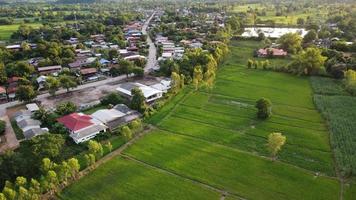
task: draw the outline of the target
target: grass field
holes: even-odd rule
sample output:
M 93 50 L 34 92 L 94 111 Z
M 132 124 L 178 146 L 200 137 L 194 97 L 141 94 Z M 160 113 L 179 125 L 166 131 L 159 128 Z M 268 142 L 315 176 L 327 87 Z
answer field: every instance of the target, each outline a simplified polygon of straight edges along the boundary
M 248 199 L 338 199 L 340 195 L 340 186 L 338 181 L 335 177 L 335 171 L 329 141 L 329 134 L 324 120 L 315 108 L 313 101 L 313 92 L 308 78 L 304 78 L 260 69 L 247 69 L 246 60 L 252 56 L 252 51 L 261 44 L 257 42 L 247 41 L 239 41 L 232 44 L 230 56 L 218 73 L 217 81 L 213 90 L 208 92 L 203 89 L 197 92 L 187 88 L 155 114 L 148 122 L 154 124 L 157 128 L 126 150 L 124 154 L 129 160 L 118 158 L 103 166 L 71 187 L 64 191 L 63 199 L 89 199 L 93 197 L 104 199 L 116 199 L 120 197 L 129 199 L 134 195 L 129 192 L 135 187 L 137 195 L 143 194 L 154 199 L 171 199 L 164 196 L 159 191 L 165 191 L 178 177 L 187 182 L 193 181 L 195 186 L 186 191 L 177 192 L 187 187 L 178 183 L 174 192 L 178 199 L 191 199 L 199 189 L 205 199 L 219 199 L 214 192 L 201 191 L 198 182 L 228 193 L 227 200 L 241 197 Z M 280 154 L 277 161 L 271 161 L 266 150 L 267 137 L 270 132 L 281 132 L 287 136 L 287 142 Z M 262 97 L 270 98 L 273 104 L 273 116 L 269 120 L 261 121 L 256 118 L 255 101 Z M 146 176 L 134 175 L 136 168 L 144 168 L 148 166 L 154 167 L 156 175 L 149 176 L 151 172 Z M 149 186 L 139 187 L 140 183 L 132 182 L 137 179 L 144 179 L 142 183 L 157 186 L 153 189 Z M 97 182 L 110 183 L 108 187 L 95 187 Z M 165 176 L 170 173 L 175 174 L 159 181 L 155 176 Z M 129 169 L 120 170 L 130 164 Z M 82 191 L 95 191 L 87 194 Z M 184 196 L 187 192 L 193 195 Z M 129 189 L 124 183 L 130 184 Z
M 257 16 L 257 19 L 264 20 L 262 21 L 270 20 L 274 21 L 277 25 L 297 25 L 297 22 L 298 18 L 303 18 L 306 22 L 309 16 L 310 19 L 325 21 L 327 18 L 328 9 L 324 6 L 321 6 L 313 8 L 304 8 L 303 11 L 296 11 L 290 12 L 281 16 L 276 16 L 276 11 L 274 7 L 269 5 L 262 4 L 258 4 L 254 3 L 255 4 L 248 4 L 238 5 L 234 7 L 233 12 L 246 12 L 251 9 L 256 10 L 256 9 L 260 12 L 263 10 L 267 11 L 265 16 Z M 247 23 L 251 25 L 253 25 L 253 15 L 250 13 L 248 13 Z
M 13 32 L 17 31 L 19 26 L 21 25 L 19 24 L 13 24 L 11 25 L 0 25 L 0 40 L 9 40 Z M 43 25 L 42 24 L 36 23 L 32 23 L 30 24 L 26 24 L 34 28 L 38 28 Z
M 140 165 L 133 161 L 117 157 L 102 166 L 97 170 L 85 177 L 80 181 L 72 186 L 61 195 L 60 199 L 81 199 L 86 200 L 90 199 L 111 200 L 118 199 L 122 200 L 153 199 L 199 199 L 203 200 L 214 199 L 218 199 L 219 195 L 218 193 L 199 186 L 181 178 L 164 173 L 150 167 Z

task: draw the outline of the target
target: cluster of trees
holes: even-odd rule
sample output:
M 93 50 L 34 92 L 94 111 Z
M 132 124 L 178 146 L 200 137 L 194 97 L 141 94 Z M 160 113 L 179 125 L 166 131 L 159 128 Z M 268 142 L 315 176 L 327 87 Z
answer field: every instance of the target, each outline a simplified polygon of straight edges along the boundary
M 296 55 L 293 57 L 293 61 L 292 62 L 288 67 L 291 73 L 299 74 L 300 75 L 304 74 L 305 75 L 312 75 L 325 74 L 325 71 L 324 64 L 327 58 L 323 56 L 321 50 L 317 48 L 310 47 L 300 52 Z
M 257 68 L 262 67 L 263 69 L 267 69 L 270 64 L 269 60 L 260 61 L 256 60 L 248 59 L 247 66 L 247 68 L 251 69 L 252 68 L 259 69 Z
M 41 199 L 41 195 L 48 192 L 50 195 L 57 191 L 58 187 L 67 185 L 68 181 L 76 180 L 80 167 L 80 165 L 77 159 L 73 158 L 63 161 L 59 164 L 53 162 L 48 158 L 43 158 L 41 166 L 41 175 L 39 180 L 32 178 L 28 181 L 26 177 L 20 176 L 16 178 L 14 183 L 7 180 L 1 194 L 0 195 L 0 199 L 23 200 L 31 199 L 32 200 L 37 200 Z
M 117 75 L 125 74 L 128 78 L 130 74 L 133 74 L 139 77 L 143 77 L 144 73 L 144 67 L 146 63 L 146 61 L 142 59 L 137 59 L 139 60 L 134 62 L 127 60 L 122 60 L 124 59 L 120 60 L 117 67 L 113 67 L 110 69 L 110 73 L 114 76 L 119 76 Z
M 128 125 L 122 126 L 120 132 L 123 137 L 124 137 L 126 141 L 128 141 L 132 139 L 134 135 L 142 131 L 143 130 L 143 126 L 141 120 L 137 119 L 133 121 L 127 126 Z

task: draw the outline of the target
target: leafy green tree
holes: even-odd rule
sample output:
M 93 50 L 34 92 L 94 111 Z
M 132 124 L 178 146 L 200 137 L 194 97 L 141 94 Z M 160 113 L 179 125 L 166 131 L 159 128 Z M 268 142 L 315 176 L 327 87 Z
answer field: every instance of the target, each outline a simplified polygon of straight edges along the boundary
M 198 89 L 203 80 L 203 75 L 202 71 L 201 66 L 197 66 L 194 68 L 193 79 L 193 83 L 195 87 L 195 90 L 199 90 Z
M 55 171 L 51 170 L 49 170 L 46 175 L 45 179 L 48 185 L 47 184 L 47 189 L 51 194 L 54 191 L 56 191 L 58 184 L 59 183 L 57 175 Z
M 36 98 L 37 94 L 33 87 L 34 86 L 28 85 L 20 85 L 17 90 L 16 92 L 16 96 L 19 100 L 27 103 L 30 102 Z
M 115 105 L 123 103 L 123 99 L 117 92 L 113 92 L 107 95 L 102 99 L 101 100 L 101 104 L 104 105 Z
M 318 74 L 323 71 L 324 71 L 324 65 L 325 61 L 327 58 L 323 56 L 322 55 L 320 50 L 316 48 L 312 47 L 311 47 L 309 48 L 308 48 L 304 51 L 302 51 L 295 56 L 293 57 L 293 61 L 289 66 L 293 73 L 299 74 L 299 75 L 303 74 L 308 75 L 313 75 Z
M 142 121 L 140 119 L 137 119 L 133 120 L 133 121 L 129 123 L 129 127 L 133 132 L 137 132 L 142 131 L 143 127 L 142 125 Z
M 56 107 L 56 114 L 57 112 L 60 116 L 67 115 L 73 113 L 77 110 L 77 106 L 72 102 L 65 102 L 58 104 Z
M 67 162 L 69 166 L 70 170 L 70 174 L 72 178 L 75 178 L 80 169 L 80 165 L 77 159 L 76 158 L 72 158 L 67 161 Z
M 66 75 L 61 75 L 60 77 L 59 75 L 59 80 L 61 87 L 65 88 L 67 91 L 68 93 L 70 89 L 73 88 L 77 87 L 77 84 L 74 78 L 70 76 Z
M 26 77 L 35 72 L 35 71 L 34 67 L 30 65 L 26 62 L 17 62 L 15 66 L 15 70 L 14 71 L 15 75 L 22 77 Z
M 111 152 L 113 148 L 113 146 L 109 140 L 106 144 L 107 145 L 105 145 L 109 152 Z
M 126 60 L 120 60 L 119 63 L 118 63 L 121 70 L 124 75 L 125 73 L 128 79 L 129 74 L 131 74 L 134 66 L 133 63 L 133 62 Z
M 47 77 L 45 85 L 46 88 L 52 96 L 55 96 L 56 91 L 58 91 L 61 85 L 60 81 L 57 78 L 53 77 Z
M 269 118 L 272 114 L 272 104 L 270 100 L 265 98 L 262 98 L 257 101 L 255 106 L 258 110 L 257 113 L 257 117 L 260 119 L 265 119 Z
M 135 76 L 139 77 L 143 77 L 144 75 L 144 69 L 140 67 L 134 67 L 132 68 L 132 72 Z
M 90 153 L 94 155 L 95 155 L 96 159 L 98 159 L 102 157 L 103 155 L 103 149 L 102 145 L 98 142 L 94 140 L 90 140 L 88 144 L 88 148 Z
M 122 136 L 127 140 L 125 141 L 130 141 L 128 140 L 132 139 L 133 135 L 132 132 L 128 126 L 123 126 L 121 130 L 121 132 Z
M 313 28 L 312 30 L 308 30 L 310 31 L 305 35 L 303 39 L 303 43 L 309 43 L 315 40 L 316 38 L 317 40 L 317 33 Z
M 184 88 L 185 86 L 185 76 L 186 75 L 182 74 L 180 76 L 180 88 Z
M 0 193 L 0 200 L 7 200 L 5 195 L 2 193 Z
M 7 76 L 4 64 L 0 62 L 0 84 L 2 84 L 6 83 L 7 79 Z
M 181 78 L 176 72 L 172 72 L 171 77 L 171 90 L 173 94 L 179 93 L 178 92 L 181 88 L 181 81 L 180 77 Z
M 42 159 L 43 158 L 57 159 L 61 154 L 62 149 L 64 148 L 64 144 L 65 140 L 64 136 L 57 134 L 42 134 L 31 139 L 30 141 L 30 145 L 31 145 L 29 150 L 38 158 Z
M 94 165 L 96 160 L 95 155 L 90 153 L 89 154 L 85 154 L 85 157 L 84 155 L 86 162 L 86 164 L 88 167 Z
M 13 189 L 5 186 L 3 189 L 2 193 L 4 194 L 7 200 L 15 200 L 16 196 L 16 191 Z
M 20 200 L 25 200 L 29 199 L 30 195 L 29 191 L 24 187 L 22 186 L 20 186 L 18 190 L 18 194 L 17 199 Z
M 268 137 L 268 144 L 267 146 L 270 153 L 274 160 L 277 154 L 279 150 L 280 151 L 282 147 L 285 143 L 287 138 L 280 133 L 270 133 Z
M 280 37 L 277 42 L 280 44 L 281 48 L 285 50 L 290 53 L 294 54 L 301 50 L 301 46 L 302 38 L 298 33 L 287 33 Z
M 38 199 L 40 194 L 41 194 L 42 190 L 41 192 L 41 186 L 39 182 L 35 179 L 31 179 L 30 183 L 29 192 L 31 193 L 32 199 Z
M 215 79 L 215 75 L 216 76 L 214 71 L 209 69 L 204 73 L 204 81 L 206 85 L 207 89 L 212 89 L 214 84 Z
M 248 60 L 247 66 L 250 70 L 254 64 L 254 61 L 250 59 L 248 59 Z
M 131 109 L 137 110 L 137 111 L 141 112 L 141 113 L 145 111 L 145 98 L 140 88 L 134 88 L 131 90 L 131 94 L 132 98 L 130 104 Z
M 6 127 L 6 122 L 2 120 L 0 120 L 0 135 L 3 135 L 5 133 Z
M 22 186 L 22 187 L 26 186 L 27 182 L 27 179 L 24 177 L 20 176 L 16 178 L 15 183 L 16 188 L 18 188 Z

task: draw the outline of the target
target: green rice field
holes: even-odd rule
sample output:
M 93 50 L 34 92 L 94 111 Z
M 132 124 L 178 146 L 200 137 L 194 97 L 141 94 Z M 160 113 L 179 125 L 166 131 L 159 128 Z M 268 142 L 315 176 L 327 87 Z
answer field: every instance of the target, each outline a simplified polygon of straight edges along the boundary
M 351 199 L 356 190 L 353 185 L 344 188 L 344 194 L 342 194 L 333 159 L 334 155 L 330 146 L 328 125 L 314 105 L 315 97 L 309 78 L 258 69 L 246 69 L 247 58 L 252 57 L 252 51 L 260 46 L 260 43 L 251 41 L 234 41 L 231 45 L 231 54 L 218 73 L 216 84 L 213 91 L 185 89 L 147 121 L 157 127 L 124 151 L 123 155 L 113 159 L 63 191 L 60 199 L 225 199 L 272 199 L 277 200 L 294 199 L 327 200 L 339 199 L 341 195 L 346 199 Z M 266 149 L 267 137 L 271 132 L 280 132 L 288 138 L 276 161 L 271 160 Z M 273 115 L 270 119 L 263 121 L 256 119 L 255 101 L 262 97 L 269 98 L 273 105 Z M 287 61 L 271 59 L 271 62 L 287 62 Z M 319 90 L 323 91 L 321 84 Z

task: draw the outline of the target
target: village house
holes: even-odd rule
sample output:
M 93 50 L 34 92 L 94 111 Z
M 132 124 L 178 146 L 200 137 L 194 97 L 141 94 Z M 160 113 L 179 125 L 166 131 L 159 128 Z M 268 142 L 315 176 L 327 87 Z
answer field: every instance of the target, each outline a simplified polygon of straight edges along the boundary
M 39 67 L 37 69 L 38 73 L 42 75 L 47 75 L 55 73 L 59 73 L 62 69 L 61 65 L 55 65 L 57 66 L 53 66 Z
M 38 110 L 40 109 L 37 105 L 37 104 L 32 103 L 32 104 L 26 104 L 27 110 L 21 110 L 17 112 L 12 116 L 15 121 L 16 121 L 17 125 L 22 131 L 22 132 L 25 137 L 25 139 L 31 139 L 31 138 L 44 133 L 48 132 L 48 128 L 41 128 L 41 121 L 37 120 L 31 118 L 34 112 Z
M 119 86 L 116 90 L 122 95 L 128 98 L 132 98 L 131 90 L 135 88 L 139 88 L 142 92 L 145 98 L 145 101 L 148 103 L 152 102 L 162 97 L 163 95 L 163 91 L 159 90 L 156 89 L 149 86 L 144 85 L 139 83 L 127 82 L 129 83 L 125 83 L 119 84 Z
M 89 140 L 93 138 L 98 134 L 101 133 L 106 132 L 107 127 L 103 123 L 96 119 L 88 115 L 81 113 L 74 113 L 67 115 L 57 119 L 57 121 L 65 126 L 70 133 L 70 137 L 74 140 L 74 142 L 78 144 Z
M 258 57 L 283 57 L 287 56 L 288 53 L 282 49 L 272 48 L 263 48 L 265 49 L 260 49 L 256 52 Z
M 139 112 L 132 110 L 125 105 L 124 104 L 120 104 L 111 109 L 102 109 L 95 112 L 91 115 L 93 118 L 97 119 L 106 125 L 110 130 L 114 130 L 116 128 L 133 120 L 140 117 L 141 115 Z
M 18 84 L 18 82 L 20 79 L 20 77 L 12 77 L 7 80 L 8 87 L 7 85 L 7 94 L 9 99 L 14 99 L 16 97 L 16 93 Z

